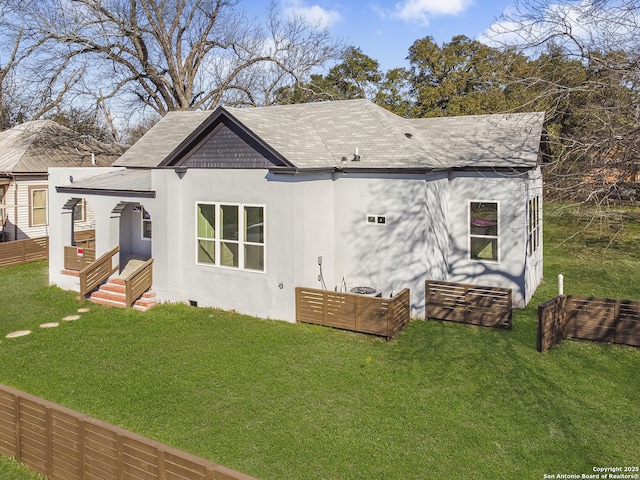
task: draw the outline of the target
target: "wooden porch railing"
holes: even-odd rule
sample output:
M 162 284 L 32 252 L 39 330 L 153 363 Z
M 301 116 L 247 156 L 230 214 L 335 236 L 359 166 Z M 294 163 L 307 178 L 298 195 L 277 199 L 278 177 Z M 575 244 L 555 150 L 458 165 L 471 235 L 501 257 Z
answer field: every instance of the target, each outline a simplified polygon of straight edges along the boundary
M 129 309 L 137 299 L 152 286 L 153 279 L 152 270 L 153 258 L 148 260 L 132 273 L 124 279 L 125 284 L 126 306 Z
M 78 255 L 78 250 L 82 247 L 74 246 L 64 246 L 64 269 L 70 271 L 79 272 L 96 260 L 96 252 L 95 248 L 82 248 L 82 255 Z
M 121 250 L 119 245 L 112 250 L 103 255 L 94 262 L 81 270 L 79 275 L 80 281 L 80 297 L 83 298 L 106 279 L 119 270 L 119 265 L 112 267 L 112 257 Z
M 95 229 L 91 229 L 89 230 L 83 230 L 74 232 L 74 246 L 81 248 L 95 248 Z

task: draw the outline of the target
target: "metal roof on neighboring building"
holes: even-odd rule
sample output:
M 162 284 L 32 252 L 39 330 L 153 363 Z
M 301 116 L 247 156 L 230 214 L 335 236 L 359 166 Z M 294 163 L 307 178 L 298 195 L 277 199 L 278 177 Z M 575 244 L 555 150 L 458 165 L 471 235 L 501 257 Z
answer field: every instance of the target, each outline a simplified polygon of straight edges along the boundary
M 49 167 L 55 167 L 110 166 L 123 152 L 123 147 L 112 144 L 106 144 L 98 141 L 92 137 L 79 134 L 51 120 L 39 120 L 26 122 L 10 129 L 0 132 L 0 173 L 11 174 L 19 174 L 46 173 Z

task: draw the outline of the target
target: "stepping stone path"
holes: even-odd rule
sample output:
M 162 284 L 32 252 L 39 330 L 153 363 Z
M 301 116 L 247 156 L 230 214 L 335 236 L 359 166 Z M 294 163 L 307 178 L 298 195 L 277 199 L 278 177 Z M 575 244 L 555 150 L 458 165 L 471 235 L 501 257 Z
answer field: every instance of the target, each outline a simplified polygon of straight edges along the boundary
M 20 337 L 25 336 L 31 333 L 31 331 L 29 330 L 20 330 L 22 331 L 18 331 L 7 334 L 5 338 L 16 338 Z
M 18 331 L 12 332 L 5 336 L 5 338 L 16 338 L 28 335 L 31 333 L 31 330 L 22 330 Z M 53 328 L 59 326 L 59 322 L 48 322 L 40 325 L 40 328 Z M 82 315 L 68 315 L 61 320 L 66 321 L 72 321 L 80 319 Z M 85 313 L 91 310 L 88 308 L 81 308 L 76 311 L 79 313 Z

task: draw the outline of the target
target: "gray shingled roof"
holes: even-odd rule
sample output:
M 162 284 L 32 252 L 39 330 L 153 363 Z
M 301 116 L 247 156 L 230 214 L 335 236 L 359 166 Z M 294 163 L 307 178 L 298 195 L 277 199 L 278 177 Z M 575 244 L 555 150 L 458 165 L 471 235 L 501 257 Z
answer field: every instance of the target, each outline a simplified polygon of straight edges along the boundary
M 181 111 L 179 112 L 169 112 L 140 139 L 133 145 L 115 162 L 114 166 L 127 166 L 152 168 L 157 166 L 174 150 L 203 122 L 212 115 L 212 111 Z
M 224 110 L 298 169 L 343 167 L 356 168 L 422 168 L 433 169 L 465 167 L 531 167 L 537 165 L 544 116 L 542 112 L 530 113 L 412 119 L 404 119 L 367 100 L 340 101 L 251 108 L 224 108 Z M 174 112 L 166 116 L 122 156 L 114 165 L 148 167 L 157 166 L 184 142 L 213 112 Z M 357 150 L 360 162 L 352 161 Z
M 92 153 L 94 154 L 95 166 L 109 166 L 123 153 L 123 148 L 117 145 L 105 144 L 91 137 L 80 135 L 65 127 L 51 120 L 39 120 L 26 122 L 11 129 L 0 132 L 0 173 L 14 174 L 19 173 L 46 173 L 49 167 L 69 167 L 92 166 Z

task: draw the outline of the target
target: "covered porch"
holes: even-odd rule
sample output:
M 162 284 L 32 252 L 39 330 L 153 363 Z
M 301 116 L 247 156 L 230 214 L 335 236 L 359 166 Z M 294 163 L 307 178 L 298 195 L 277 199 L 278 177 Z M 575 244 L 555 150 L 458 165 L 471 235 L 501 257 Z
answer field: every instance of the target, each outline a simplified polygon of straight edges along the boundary
M 146 310 L 156 304 L 155 293 L 152 292 L 153 280 L 152 236 L 151 216 L 144 206 L 144 199 L 137 195 L 132 198 L 115 197 L 102 191 L 78 188 L 83 183 L 79 181 L 77 186 L 57 187 L 58 192 L 68 190 L 72 196 L 67 197 L 59 210 L 61 228 L 57 235 L 59 247 L 56 251 L 52 249 L 57 261 L 62 263 L 56 273 L 50 265 L 50 273 L 55 273 L 61 286 L 68 288 L 71 283 L 81 299 L 86 298 L 93 302 L 116 307 Z

